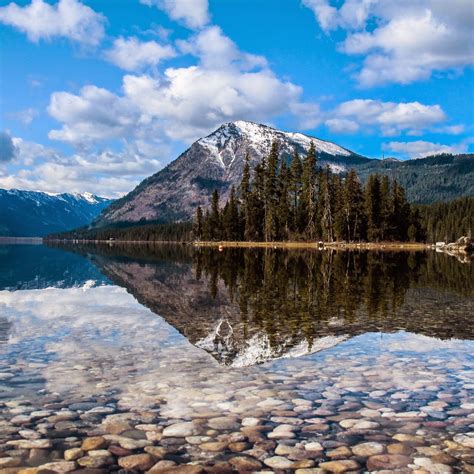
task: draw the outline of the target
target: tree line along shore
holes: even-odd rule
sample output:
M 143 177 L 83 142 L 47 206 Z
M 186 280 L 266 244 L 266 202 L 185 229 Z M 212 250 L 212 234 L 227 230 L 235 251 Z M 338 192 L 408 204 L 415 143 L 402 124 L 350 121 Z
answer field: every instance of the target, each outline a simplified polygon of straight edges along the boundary
M 205 210 L 198 206 L 193 222 L 151 223 L 122 223 L 100 228 L 82 228 L 48 236 L 48 239 L 197 242 L 203 245 L 229 245 L 237 243 L 248 246 L 264 246 L 277 244 L 283 246 L 319 246 L 321 241 L 327 247 L 366 248 L 399 247 L 426 248 L 427 244 L 440 241 L 453 242 L 463 235 L 470 237 L 474 224 L 474 197 L 466 197 L 447 202 L 424 205 L 412 205 L 406 199 L 405 190 L 397 181 L 378 174 L 370 175 L 364 187 L 354 169 L 344 173 L 334 173 L 329 167 L 319 168 L 314 145 L 303 159 L 296 152 L 290 160 L 281 159 L 278 142 L 274 142 L 268 156 L 252 169 L 247 157 L 240 185 L 236 188 L 232 187 L 225 203 L 220 202 L 219 191 L 213 190 L 210 208 Z

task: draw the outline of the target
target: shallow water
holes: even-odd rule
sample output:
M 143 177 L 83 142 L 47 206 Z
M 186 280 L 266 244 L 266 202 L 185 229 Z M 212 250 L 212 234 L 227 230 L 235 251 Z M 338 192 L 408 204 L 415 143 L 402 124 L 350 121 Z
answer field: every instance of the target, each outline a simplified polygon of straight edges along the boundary
M 430 253 L 328 253 L 307 251 L 207 249 L 194 252 L 186 247 L 121 245 L 60 248 L 40 246 L 0 246 L 0 466 L 15 471 L 30 466 L 67 470 L 89 467 L 109 472 L 124 468 L 138 471 L 176 469 L 215 472 L 256 472 L 263 470 L 290 472 L 300 469 L 327 469 L 319 472 L 371 471 L 400 472 L 474 472 L 474 388 L 474 282 L 472 266 L 445 255 Z M 66 453 L 94 435 L 96 449 Z

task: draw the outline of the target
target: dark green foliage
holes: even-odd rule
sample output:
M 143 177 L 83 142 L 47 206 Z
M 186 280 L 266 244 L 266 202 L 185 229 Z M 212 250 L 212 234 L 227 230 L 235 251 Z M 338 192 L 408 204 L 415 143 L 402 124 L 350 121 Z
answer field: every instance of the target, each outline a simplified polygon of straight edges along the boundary
M 419 213 L 422 221 L 422 225 L 426 232 L 426 238 L 428 242 L 444 241 L 451 242 L 456 240 L 461 236 L 474 236 L 474 197 L 466 197 L 447 202 L 442 202 L 429 205 L 417 205 L 414 211 Z
M 396 179 L 406 191 L 408 201 L 412 203 L 427 204 L 455 199 L 462 196 L 474 196 L 474 154 L 468 154 L 456 155 L 444 154 L 420 159 L 413 159 L 404 161 L 390 160 L 371 160 L 364 163 L 355 164 L 355 168 L 363 183 L 367 182 L 371 174 L 387 175 L 391 180 Z
M 203 219 L 204 239 L 210 240 L 283 241 L 287 240 L 358 241 L 393 241 L 422 240 L 424 236 L 419 214 L 412 211 L 406 199 L 404 190 L 399 184 L 379 175 L 371 175 L 364 190 L 355 171 L 351 170 L 345 178 L 332 172 L 329 167 L 318 171 L 316 152 L 313 145 L 302 163 L 297 153 L 288 166 L 279 156 L 278 143 L 273 143 L 269 156 L 256 166 L 252 178 L 247 160 L 239 190 L 241 200 L 237 198 L 235 190 L 231 189 L 230 198 L 220 212 L 217 191 L 213 193 L 211 212 Z
M 139 241 L 191 241 L 193 237 L 193 222 L 177 222 L 179 223 L 163 224 L 131 225 L 127 226 L 122 224 L 114 226 L 95 228 L 80 228 L 72 231 L 47 235 L 47 239 L 56 240 L 54 239 L 76 240 L 98 240 L 102 241 L 106 240 Z

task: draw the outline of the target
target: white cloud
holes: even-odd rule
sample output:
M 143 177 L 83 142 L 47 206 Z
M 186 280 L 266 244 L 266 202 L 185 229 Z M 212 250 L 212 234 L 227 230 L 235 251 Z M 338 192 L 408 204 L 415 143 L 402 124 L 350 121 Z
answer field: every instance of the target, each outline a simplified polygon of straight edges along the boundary
M 34 108 L 29 108 L 22 110 L 8 114 L 8 117 L 19 121 L 25 125 L 29 125 L 39 114 L 38 110 Z
M 209 21 L 208 0 L 140 0 L 141 3 L 150 6 L 155 6 L 164 11 L 165 11 L 170 18 L 177 21 L 181 21 L 188 27 L 192 29 L 196 29 L 204 27 Z
M 8 162 L 12 160 L 16 157 L 17 153 L 17 149 L 11 136 L 8 132 L 4 131 L 0 131 L 0 163 L 4 163 Z
M 188 40 L 184 41 L 178 41 L 177 43 L 181 51 L 199 58 L 201 66 L 208 69 L 227 69 L 230 67 L 237 67 L 243 70 L 250 70 L 259 67 L 267 67 L 267 62 L 264 57 L 247 53 L 240 51 L 235 43 L 230 38 L 226 36 L 218 26 L 210 26 L 192 37 Z
M 163 74 L 153 77 L 149 75 L 126 75 L 123 79 L 122 94 L 118 95 L 95 86 L 86 86 L 77 94 L 57 92 L 52 95 L 48 110 L 51 115 L 62 124 L 62 128 L 50 132 L 49 137 L 78 145 L 121 137 L 145 138 L 150 134 L 189 142 L 209 132 L 224 122 L 239 119 L 265 121 L 284 113 L 293 113 L 309 126 L 314 125 L 318 111 L 317 105 L 300 103 L 302 89 L 288 81 L 279 79 L 268 66 L 264 58 L 241 52 L 233 42 L 216 27 L 210 27 L 178 46 L 198 58 L 198 64 L 187 67 L 166 69 Z
M 367 99 L 357 99 L 344 102 L 331 112 L 331 117 L 326 121 L 326 125 L 333 131 L 342 132 L 353 132 L 359 129 L 360 125 L 373 126 L 377 127 L 385 135 L 395 135 L 405 131 L 421 131 L 445 120 L 446 116 L 440 105 L 425 105 L 418 102 L 401 103 L 389 102 Z
M 147 66 L 156 66 L 160 61 L 174 57 L 176 53 L 173 47 L 169 45 L 162 45 L 154 41 L 141 41 L 135 37 L 115 39 L 112 48 L 105 53 L 106 59 L 124 70 L 132 71 L 139 70 Z
M 445 2 L 438 0 L 422 0 L 415 2 L 408 0 L 346 0 L 340 8 L 333 7 L 328 0 L 303 0 L 304 5 L 312 9 L 322 29 L 328 31 L 340 28 L 346 31 L 346 37 L 340 49 L 347 54 L 365 56 L 363 64 L 356 77 L 361 85 L 368 87 L 390 82 L 405 84 L 415 81 L 429 78 L 435 71 L 457 70 L 474 63 L 474 49 L 472 45 L 472 31 L 474 27 L 474 10 L 471 0 L 455 0 L 451 2 Z
M 84 44 L 97 45 L 104 36 L 104 29 L 105 17 L 77 0 L 61 0 L 57 3 L 52 5 L 42 0 L 32 0 L 30 4 L 22 7 L 12 2 L 8 5 L 0 8 L 0 22 L 12 26 L 25 33 L 31 41 L 36 42 L 42 39 L 48 40 L 58 37 L 64 37 Z
M 336 133 L 354 133 L 358 131 L 360 127 L 358 123 L 352 120 L 335 118 L 326 120 L 325 124 L 329 128 L 331 132 Z
M 463 143 L 448 145 L 419 140 L 418 141 L 406 142 L 390 142 L 384 145 L 384 149 L 408 156 L 411 158 L 419 158 L 431 155 L 435 155 L 443 153 L 451 153 L 456 154 L 468 152 L 468 147 L 467 143 Z
M 19 138 L 12 138 L 16 149 L 15 169 L 10 169 L 8 173 L 0 176 L 0 188 L 14 188 L 50 192 L 76 192 L 80 193 L 87 191 L 103 196 L 112 197 L 118 197 L 130 191 L 143 179 L 159 170 L 163 166 L 158 157 L 166 155 L 169 151 L 166 145 L 158 141 L 142 143 L 138 140 L 131 143 L 126 143 L 122 151 L 114 152 L 110 150 L 97 151 L 83 150 L 70 155 L 64 155 L 52 149 L 36 143 L 25 141 Z
M 64 125 L 58 130 L 51 130 L 48 135 L 50 139 L 81 144 L 129 136 L 136 125 L 138 118 L 134 110 L 125 98 L 121 98 L 105 89 L 94 86 L 84 86 L 78 96 L 67 92 L 56 92 L 52 94 L 48 110 L 49 114 Z

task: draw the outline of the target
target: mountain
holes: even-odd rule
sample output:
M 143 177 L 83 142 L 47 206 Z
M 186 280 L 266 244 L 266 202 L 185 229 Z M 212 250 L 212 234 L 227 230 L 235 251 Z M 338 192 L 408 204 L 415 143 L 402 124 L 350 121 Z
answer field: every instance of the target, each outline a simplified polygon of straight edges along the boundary
M 78 194 L 59 194 L 55 195 L 42 192 L 0 189 L 0 236 L 31 237 L 29 236 L 41 237 L 53 232 L 64 231 L 88 224 L 99 215 L 101 211 L 110 204 L 112 200 L 96 196 L 90 193 Z
M 175 220 L 188 220 L 193 216 L 197 206 L 208 207 L 212 190 L 218 189 L 222 197 L 226 199 L 232 185 L 239 186 L 247 152 L 249 153 L 251 164 L 255 165 L 268 155 L 272 142 L 278 139 L 282 155 L 288 158 L 297 150 L 301 155 L 306 155 L 312 141 L 317 149 L 320 163 L 330 165 L 336 172 L 358 164 L 364 164 L 372 161 L 338 145 L 299 133 L 284 132 L 264 125 L 243 121 L 225 123 L 210 135 L 195 142 L 174 161 L 162 170 L 143 181 L 130 193 L 115 202 L 105 210 L 97 221 L 97 225 L 105 225 L 113 223 L 130 223 L 140 221 L 150 221 L 167 222 Z
M 334 143 L 299 133 L 285 132 L 263 125 L 245 121 L 237 121 L 224 124 L 211 134 L 195 142 L 183 153 L 166 167 L 142 182 L 131 192 L 108 207 L 95 222 L 95 226 L 119 225 L 140 222 L 164 222 L 189 220 L 194 214 L 197 206 L 209 207 L 212 190 L 218 189 L 223 202 L 227 199 L 231 186 L 239 186 L 247 151 L 253 166 L 267 156 L 273 141 L 278 139 L 283 157 L 289 159 L 296 149 L 304 157 L 313 141 L 318 153 L 319 166 L 329 165 L 335 172 L 343 172 L 354 167 L 364 183 L 372 173 L 384 174 L 397 179 L 406 190 L 409 201 L 413 203 L 430 203 L 474 194 L 474 155 L 441 155 L 420 159 L 403 161 L 392 158 L 384 160 L 366 158 Z

